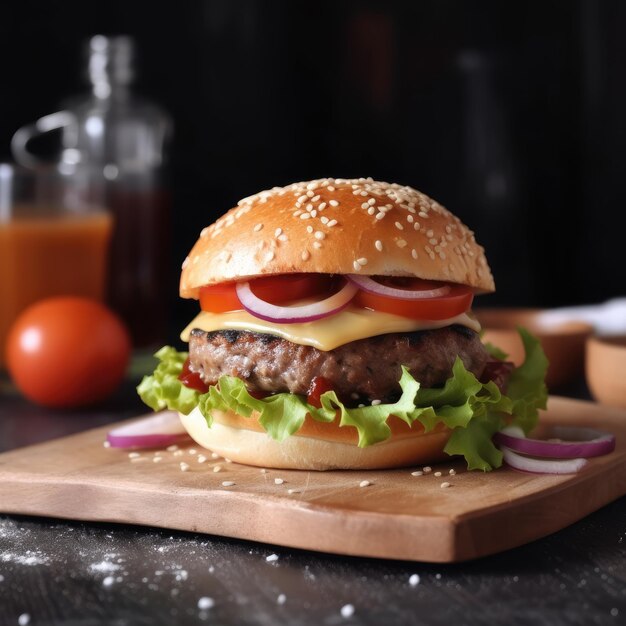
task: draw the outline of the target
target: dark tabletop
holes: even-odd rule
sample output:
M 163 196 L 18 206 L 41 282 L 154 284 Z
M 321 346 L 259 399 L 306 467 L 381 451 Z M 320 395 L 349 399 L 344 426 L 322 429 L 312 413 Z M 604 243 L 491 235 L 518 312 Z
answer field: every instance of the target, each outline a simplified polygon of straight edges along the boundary
M 191 533 L 148 528 L 0 515 L 0 626 L 12 624 L 52 625 L 61 624 L 191 624 L 200 623 L 253 625 L 412 624 L 455 625 L 626 624 L 626 498 L 622 498 L 559 533 L 517 549 L 467 563 L 439 565 L 332 556 Z M 0 379 L 0 451 L 94 427 L 144 412 L 128 383 L 104 406 L 81 412 L 46 411 L 23 401 L 5 381 Z

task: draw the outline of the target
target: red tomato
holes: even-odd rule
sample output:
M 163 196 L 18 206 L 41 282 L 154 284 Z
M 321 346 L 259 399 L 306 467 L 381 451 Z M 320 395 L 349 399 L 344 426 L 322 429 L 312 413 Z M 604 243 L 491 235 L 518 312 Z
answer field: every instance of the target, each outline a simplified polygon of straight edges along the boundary
M 59 297 L 44 300 L 29 307 L 20 315 L 11 328 L 8 335 L 6 359 L 9 372 L 16 385 L 26 397 L 39 404 L 51 407 L 73 407 L 89 405 L 103 399 L 113 392 L 123 378 L 129 358 L 131 346 L 128 332 L 121 322 L 109 309 L 95 301 L 79 297 Z
M 331 290 L 335 282 L 334 278 L 324 274 L 315 274 L 290 274 L 270 276 L 253 279 L 251 283 L 251 288 L 254 294 L 263 300 L 274 304 L 278 304 L 313 296 Z M 200 303 L 202 310 L 216 313 L 236 310 L 240 310 L 243 308 L 236 294 L 236 282 L 207 286 L 200 289 Z
M 363 291 L 359 291 L 352 301 L 355 305 L 370 309 L 394 314 L 412 319 L 425 320 L 437 320 L 450 318 L 470 309 L 473 298 L 473 293 L 469 287 L 458 285 L 451 285 L 451 290 L 445 296 L 426 298 L 419 300 L 406 300 L 388 297 Z

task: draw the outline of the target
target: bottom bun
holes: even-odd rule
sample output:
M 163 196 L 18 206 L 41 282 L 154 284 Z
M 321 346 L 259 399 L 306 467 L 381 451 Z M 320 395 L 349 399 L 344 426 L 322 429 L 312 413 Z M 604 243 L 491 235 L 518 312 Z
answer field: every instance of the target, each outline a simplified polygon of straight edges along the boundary
M 296 434 L 279 443 L 270 437 L 261 427 L 255 417 L 243 418 L 233 413 L 213 411 L 213 423 L 211 428 L 197 407 L 189 415 L 179 414 L 183 425 L 193 439 L 200 445 L 228 459 L 239 463 L 269 468 L 313 470 L 358 469 L 375 469 L 392 468 L 441 461 L 449 457 L 443 450 L 452 432 L 444 426 L 427 433 L 406 427 L 400 435 L 393 433 L 389 439 L 377 444 L 363 448 L 356 446 L 356 437 L 353 442 L 347 441 L 345 436 L 341 437 L 342 441 Z M 344 427 L 340 429 L 335 425 L 329 425 L 329 432 L 346 431 L 356 433 L 355 429 Z M 251 428 L 240 427 L 242 419 L 249 421 Z M 316 432 L 320 430 L 304 428 L 300 430 Z M 239 424 L 235 428 L 229 422 Z

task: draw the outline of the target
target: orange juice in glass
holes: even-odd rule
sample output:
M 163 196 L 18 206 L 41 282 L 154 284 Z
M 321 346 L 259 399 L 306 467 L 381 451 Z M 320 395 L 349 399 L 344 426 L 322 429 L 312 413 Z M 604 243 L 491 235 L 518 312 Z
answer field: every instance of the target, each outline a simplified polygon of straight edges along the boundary
M 38 300 L 55 295 L 79 295 L 103 300 L 105 294 L 107 254 L 112 224 L 111 216 L 105 209 L 98 209 L 76 200 L 75 193 L 71 202 L 62 190 L 67 181 L 57 180 L 58 184 L 50 185 L 50 177 L 43 186 L 38 180 L 43 174 L 33 171 L 19 169 L 10 165 L 0 164 L 0 366 L 4 363 L 5 341 L 11 325 L 22 310 Z

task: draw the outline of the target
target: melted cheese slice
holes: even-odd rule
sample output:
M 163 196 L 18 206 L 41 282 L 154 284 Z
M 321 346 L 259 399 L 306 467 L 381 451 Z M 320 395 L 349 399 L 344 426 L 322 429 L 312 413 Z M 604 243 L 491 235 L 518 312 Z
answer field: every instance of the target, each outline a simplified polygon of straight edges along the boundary
M 323 351 L 329 351 L 350 342 L 382 334 L 442 328 L 454 324 L 461 324 L 479 333 L 480 326 L 477 320 L 466 313 L 444 320 L 414 320 L 387 313 L 352 307 L 348 307 L 337 314 L 313 322 L 286 324 L 276 324 L 259 319 L 244 311 L 235 311 L 223 313 L 200 312 L 181 333 L 181 340 L 188 342 L 192 329 L 199 329 L 207 332 L 219 330 L 241 330 L 274 335 L 298 344 L 311 346 Z

